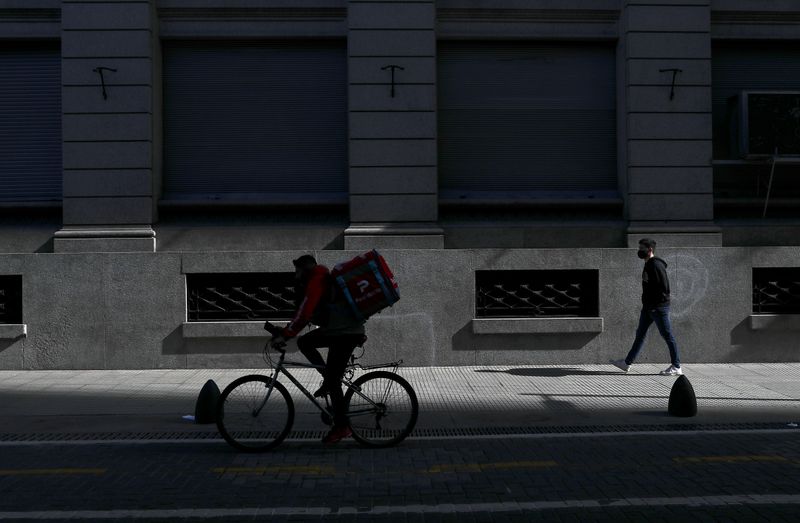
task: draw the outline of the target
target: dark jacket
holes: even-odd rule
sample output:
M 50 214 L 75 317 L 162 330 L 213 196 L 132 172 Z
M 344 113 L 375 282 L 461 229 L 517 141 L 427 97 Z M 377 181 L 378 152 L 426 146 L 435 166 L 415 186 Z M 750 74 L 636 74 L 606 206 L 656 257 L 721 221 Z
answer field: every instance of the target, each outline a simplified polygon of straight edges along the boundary
M 365 330 L 363 321 L 356 319 L 343 299 L 338 299 L 334 283 L 327 267 L 318 264 L 313 270 L 309 279 L 303 290 L 303 298 L 292 321 L 285 327 L 282 333 L 284 338 L 289 339 L 299 334 L 305 326 L 311 323 L 320 327 L 332 334 L 364 334 Z
M 642 300 L 643 306 L 647 308 L 652 308 L 662 306 L 668 306 L 670 303 L 670 285 L 666 270 L 667 264 L 664 260 L 657 257 L 652 257 L 645 263 L 642 275 L 642 288 L 643 286 Z

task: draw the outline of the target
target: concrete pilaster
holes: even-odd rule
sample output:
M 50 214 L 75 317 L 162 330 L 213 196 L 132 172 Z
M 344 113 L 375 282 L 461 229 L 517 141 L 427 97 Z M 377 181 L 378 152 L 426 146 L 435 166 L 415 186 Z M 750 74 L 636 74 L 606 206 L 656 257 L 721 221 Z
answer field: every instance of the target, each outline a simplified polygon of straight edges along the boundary
M 345 234 L 345 247 L 355 249 L 379 246 L 399 248 L 443 248 L 443 234 L 436 224 L 438 213 L 437 189 L 436 108 L 436 74 L 435 1 L 377 1 L 349 0 L 348 6 L 349 145 L 350 225 Z
M 159 107 L 158 66 L 158 44 L 154 0 L 123 0 L 85 1 L 63 0 L 61 41 L 62 63 L 63 159 L 63 228 L 55 234 L 54 247 L 57 252 L 116 251 L 155 251 L 155 235 L 151 226 L 156 215 L 155 176 L 160 148 L 158 115 L 153 107 Z
M 621 109 L 622 127 L 623 187 L 629 224 L 629 243 L 635 244 L 641 236 L 656 236 L 665 245 L 721 245 L 721 235 L 713 220 L 713 207 L 710 0 L 625 0 L 621 19 L 620 63 L 624 105 Z

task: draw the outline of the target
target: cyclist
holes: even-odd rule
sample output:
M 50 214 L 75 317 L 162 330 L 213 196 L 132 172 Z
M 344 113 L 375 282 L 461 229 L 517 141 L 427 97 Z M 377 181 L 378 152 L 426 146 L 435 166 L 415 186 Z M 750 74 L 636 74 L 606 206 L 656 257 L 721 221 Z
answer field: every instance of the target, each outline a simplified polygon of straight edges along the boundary
M 297 335 L 310 323 L 320 327 L 298 338 L 297 343 L 301 352 L 312 364 L 322 366 L 323 384 L 313 395 L 317 397 L 330 396 L 333 412 L 333 425 L 330 431 L 322 440 L 325 444 L 335 443 L 352 435 L 347 416 L 341 385 L 341 381 L 347 364 L 355 348 L 365 341 L 364 323 L 353 315 L 334 282 L 327 267 L 318 264 L 312 255 L 304 255 L 293 261 L 296 279 L 301 288 L 303 298 L 292 321 L 271 342 L 273 346 L 279 346 Z M 317 349 L 323 347 L 328 347 L 327 364 Z

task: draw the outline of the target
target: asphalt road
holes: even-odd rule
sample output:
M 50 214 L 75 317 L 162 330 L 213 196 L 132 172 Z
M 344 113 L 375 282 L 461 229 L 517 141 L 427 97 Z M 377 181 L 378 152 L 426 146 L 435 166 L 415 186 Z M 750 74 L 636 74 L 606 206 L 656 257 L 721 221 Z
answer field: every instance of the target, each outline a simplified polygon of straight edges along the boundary
M 222 442 L 76 443 L 0 443 L 0 520 L 188 521 L 193 520 L 240 521 L 532 521 L 800 521 L 800 430 L 695 433 L 537 436 L 409 440 L 394 449 L 366 450 L 349 441 L 329 449 L 314 441 L 287 443 L 270 453 L 255 455 L 238 454 Z

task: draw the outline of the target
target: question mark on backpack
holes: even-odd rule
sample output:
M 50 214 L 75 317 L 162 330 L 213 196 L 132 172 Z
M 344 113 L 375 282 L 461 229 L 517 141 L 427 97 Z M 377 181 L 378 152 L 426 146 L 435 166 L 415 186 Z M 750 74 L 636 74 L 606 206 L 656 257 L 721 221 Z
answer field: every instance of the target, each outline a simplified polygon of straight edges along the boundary
M 357 283 L 361 292 L 361 294 L 364 294 L 366 288 L 368 288 L 370 284 L 367 280 L 359 280 Z

